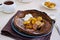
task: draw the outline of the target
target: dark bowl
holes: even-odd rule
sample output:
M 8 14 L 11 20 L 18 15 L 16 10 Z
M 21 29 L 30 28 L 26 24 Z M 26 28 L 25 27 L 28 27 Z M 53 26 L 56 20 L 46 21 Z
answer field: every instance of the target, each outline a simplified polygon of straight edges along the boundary
M 53 24 L 54 26 L 55 21 L 50 18 L 45 12 L 43 12 L 36 10 L 27 10 L 25 11 L 20 11 L 16 12 L 19 13 L 15 16 L 13 21 L 14 25 L 14 26 L 18 31 L 27 35 L 34 36 L 43 36 L 47 35 L 52 32 Z M 23 26 L 21 26 L 23 20 L 19 21 L 21 18 L 25 17 L 26 14 L 32 14 L 34 16 L 32 17 L 40 16 L 51 24 L 51 25 L 52 26 L 47 28 L 47 31 L 45 31 L 42 33 L 36 34 L 26 31 Z M 48 26 L 48 23 L 47 25 Z

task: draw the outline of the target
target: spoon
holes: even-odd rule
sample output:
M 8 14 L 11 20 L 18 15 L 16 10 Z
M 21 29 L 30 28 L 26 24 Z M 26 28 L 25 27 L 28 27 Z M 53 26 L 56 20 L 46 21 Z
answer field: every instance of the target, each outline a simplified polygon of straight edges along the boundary
M 60 36 L 60 31 L 57 24 L 55 22 L 55 25 L 54 25 L 57 30 Z
M 54 26 L 59 34 L 60 36 L 60 31 L 57 24 L 55 22 Z M 54 15 L 50 14 L 50 17 L 55 20 L 56 20 L 56 17 Z

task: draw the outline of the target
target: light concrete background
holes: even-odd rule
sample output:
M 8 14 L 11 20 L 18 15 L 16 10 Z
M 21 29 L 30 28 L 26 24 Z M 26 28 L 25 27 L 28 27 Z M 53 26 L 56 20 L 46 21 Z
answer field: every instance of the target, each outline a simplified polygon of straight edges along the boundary
M 18 10 L 27 10 L 34 9 L 39 10 L 45 12 L 50 16 L 50 15 L 54 15 L 56 18 L 56 22 L 59 27 L 60 25 L 60 3 L 59 5 L 60 1 L 60 0 L 51 0 L 51 1 L 56 3 L 56 5 L 57 5 L 55 10 L 50 10 L 43 7 L 42 4 L 44 1 L 47 1 L 45 0 L 31 0 L 33 1 L 27 4 L 21 3 L 20 4 L 19 0 L 11 0 L 15 2 L 17 6 L 16 5 L 16 9 L 15 13 L 7 14 L 0 12 L 0 40 L 15 40 L 11 38 L 3 35 L 1 35 L 1 31 L 4 26 L 6 25 L 9 20 L 17 11 Z M 54 26 L 53 30 L 50 40 L 60 40 L 60 37 L 55 27 Z M 0 4 L 1 3 L 5 1 L 7 0 L 0 0 Z

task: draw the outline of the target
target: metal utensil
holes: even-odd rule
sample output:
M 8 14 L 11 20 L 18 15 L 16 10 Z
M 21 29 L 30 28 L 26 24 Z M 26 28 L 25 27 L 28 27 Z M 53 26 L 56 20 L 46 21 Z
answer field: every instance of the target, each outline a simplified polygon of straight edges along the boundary
M 57 30 L 60 36 L 60 31 L 57 24 L 55 22 L 55 25 L 54 25 Z
M 57 23 L 55 23 L 54 26 L 59 34 L 60 36 L 60 31 L 58 27 Z M 56 17 L 52 14 L 50 14 L 50 17 L 55 20 L 56 20 Z

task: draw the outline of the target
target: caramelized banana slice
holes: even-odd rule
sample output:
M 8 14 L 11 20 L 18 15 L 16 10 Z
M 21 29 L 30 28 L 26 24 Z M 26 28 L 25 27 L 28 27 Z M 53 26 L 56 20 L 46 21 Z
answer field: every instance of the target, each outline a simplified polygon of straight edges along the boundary
M 32 18 L 33 21 L 37 21 L 37 19 L 36 18 Z
M 41 21 L 42 19 L 42 17 L 37 17 L 37 20 Z
M 49 6 L 50 4 L 49 0 L 48 2 L 45 2 L 44 5 Z
M 47 1 L 49 2 L 46 2 L 43 4 L 49 8 L 53 8 L 57 5 L 55 3 L 51 2 Z
M 36 24 L 34 23 L 38 20 L 36 18 L 32 18 L 31 23 L 34 24 Z
M 54 2 L 53 4 L 52 2 L 50 5 L 50 8 L 54 8 L 55 6 Z
M 45 23 L 43 22 L 38 26 L 40 27 L 44 26 Z
M 40 21 L 36 21 L 36 24 L 39 25 L 42 23 Z
M 30 21 L 24 21 L 23 24 L 30 24 Z
M 34 24 L 35 24 L 36 21 L 32 20 L 31 23 Z

